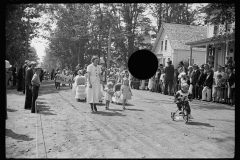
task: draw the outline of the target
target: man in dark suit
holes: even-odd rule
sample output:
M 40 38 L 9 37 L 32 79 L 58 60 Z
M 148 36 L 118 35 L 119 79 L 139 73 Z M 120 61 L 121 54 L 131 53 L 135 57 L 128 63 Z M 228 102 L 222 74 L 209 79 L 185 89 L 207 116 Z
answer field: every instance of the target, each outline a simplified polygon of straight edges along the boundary
M 202 99 L 202 95 L 203 85 L 206 79 L 206 74 L 204 74 L 204 68 L 200 68 L 199 70 L 200 72 L 199 76 L 196 82 L 195 99 L 196 97 L 198 100 Z
M 28 64 L 32 66 L 28 68 L 26 72 L 26 82 L 25 80 L 26 84 L 25 82 L 26 86 L 26 96 L 24 109 L 31 109 L 32 97 L 32 86 L 31 81 L 34 74 L 34 70 L 36 63 L 37 62 L 33 62 L 33 61 Z
M 213 75 L 211 69 L 209 69 L 205 72 L 207 72 L 207 76 L 204 82 L 203 87 L 204 87 L 202 93 L 202 101 L 206 101 L 210 102 L 211 100 L 212 93 L 211 92 L 212 87 L 213 83 Z
M 19 66 L 17 74 L 17 79 L 18 83 L 17 84 L 17 91 L 22 91 L 23 89 L 23 84 L 22 86 L 23 82 L 22 84 L 23 76 L 23 69 L 22 65 L 19 65 Z
M 193 66 L 192 79 L 192 87 L 193 85 L 192 94 L 193 94 L 192 97 L 193 99 L 197 98 L 198 94 L 196 92 L 196 83 L 200 74 L 200 70 L 199 72 L 198 67 L 195 63 Z
M 174 67 L 172 65 L 172 61 L 167 62 L 168 64 L 168 65 L 165 69 L 165 73 L 164 84 L 165 86 L 164 91 L 164 95 L 168 95 L 166 94 L 170 95 L 172 94 L 171 91 L 172 93 L 172 88 L 174 76 Z
M 27 60 L 26 60 L 24 65 L 23 68 L 22 72 L 24 73 L 22 73 L 23 77 L 22 83 L 23 85 L 23 94 L 25 94 L 25 88 L 26 74 L 26 69 L 27 71 L 29 61 Z

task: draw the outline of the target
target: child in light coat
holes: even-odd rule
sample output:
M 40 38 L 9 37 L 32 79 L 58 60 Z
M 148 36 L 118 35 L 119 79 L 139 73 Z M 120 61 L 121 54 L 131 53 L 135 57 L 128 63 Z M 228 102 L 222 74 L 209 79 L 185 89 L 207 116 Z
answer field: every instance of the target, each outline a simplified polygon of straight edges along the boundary
M 127 80 L 128 79 L 124 80 L 124 85 L 122 85 L 120 90 L 121 92 L 121 99 L 123 99 L 123 104 L 122 102 L 123 106 L 123 109 L 125 109 L 125 106 L 126 100 L 130 100 L 132 95 L 131 89 L 129 85 L 129 81 Z
M 113 83 L 112 82 L 108 82 L 105 89 L 104 88 L 105 92 L 105 96 L 104 99 L 106 102 L 106 110 L 110 109 L 109 108 L 109 104 L 112 100 L 112 97 L 114 93 L 113 88 Z

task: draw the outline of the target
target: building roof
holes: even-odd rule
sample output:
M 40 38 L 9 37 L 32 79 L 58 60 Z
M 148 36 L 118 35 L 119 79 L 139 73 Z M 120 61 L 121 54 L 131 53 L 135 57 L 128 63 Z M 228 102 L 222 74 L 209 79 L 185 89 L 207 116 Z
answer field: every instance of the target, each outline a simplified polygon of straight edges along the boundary
M 167 23 L 163 23 L 161 28 L 158 34 L 155 42 L 153 48 L 153 52 L 156 48 L 157 44 L 158 44 L 163 30 L 164 30 L 167 36 L 169 41 L 172 48 L 173 49 L 190 50 L 190 46 L 188 45 L 186 45 L 186 43 L 194 41 L 196 41 L 207 38 L 207 27 L 190 25 L 177 24 Z M 205 51 L 207 49 L 203 48 L 193 48 L 193 50 Z

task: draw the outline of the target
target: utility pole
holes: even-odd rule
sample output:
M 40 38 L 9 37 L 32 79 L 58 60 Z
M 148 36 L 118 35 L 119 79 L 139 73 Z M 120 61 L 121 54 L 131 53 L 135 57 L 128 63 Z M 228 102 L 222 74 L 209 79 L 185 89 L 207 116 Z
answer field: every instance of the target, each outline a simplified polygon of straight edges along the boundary
M 111 29 L 110 27 L 109 33 L 108 46 L 108 52 L 107 65 L 107 69 L 111 68 L 110 67 L 110 54 L 111 40 Z
M 27 34 L 26 41 L 25 54 L 25 60 L 28 60 L 29 56 L 28 58 L 28 48 L 29 34 L 29 26 L 30 26 L 29 22 L 30 18 L 28 16 L 27 27 Z
M 78 58 L 78 65 L 79 63 L 79 59 L 80 47 L 80 39 L 79 37 L 79 42 L 77 50 Z

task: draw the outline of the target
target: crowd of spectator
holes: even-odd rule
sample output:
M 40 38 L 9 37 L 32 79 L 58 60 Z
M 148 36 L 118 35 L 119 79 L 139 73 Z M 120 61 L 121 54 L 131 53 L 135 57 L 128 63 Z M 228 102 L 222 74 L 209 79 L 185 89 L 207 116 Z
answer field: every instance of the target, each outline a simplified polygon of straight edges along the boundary
M 201 66 L 195 65 L 186 67 L 181 60 L 178 67 L 174 69 L 171 62 L 168 62 L 168 66 L 164 67 L 160 64 L 159 68 L 157 70 L 156 74 L 148 80 L 138 80 L 137 78 L 131 77 L 131 82 L 130 86 L 134 89 L 141 90 L 148 90 L 151 92 L 155 92 L 163 94 L 172 96 L 177 91 L 181 89 L 181 79 L 184 78 L 190 86 L 189 90 L 193 97 L 193 99 L 210 102 L 221 103 L 230 105 L 235 106 L 235 66 L 234 61 L 228 61 L 227 65 L 223 66 L 218 66 L 218 71 L 214 72 L 212 64 L 202 64 Z

